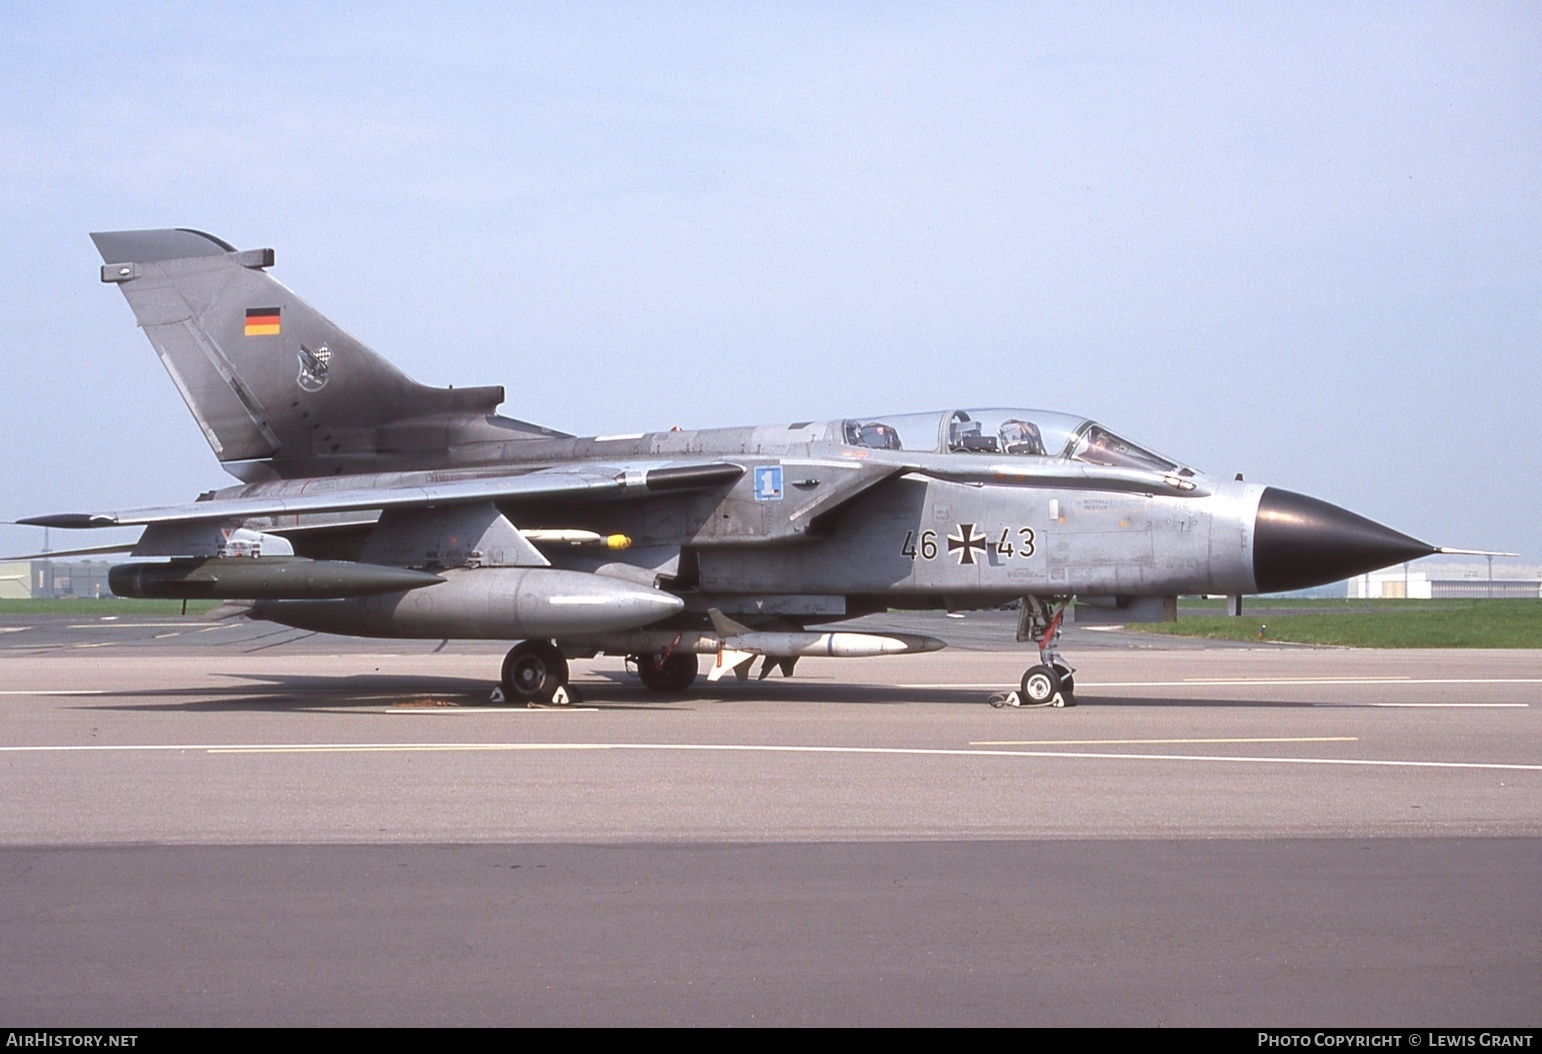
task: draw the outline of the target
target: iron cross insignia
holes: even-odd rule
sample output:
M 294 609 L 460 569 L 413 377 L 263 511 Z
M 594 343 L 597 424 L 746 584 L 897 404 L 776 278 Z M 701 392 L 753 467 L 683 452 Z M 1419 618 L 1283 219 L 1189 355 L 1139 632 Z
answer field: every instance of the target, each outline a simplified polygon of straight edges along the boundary
M 975 524 L 958 524 L 956 533 L 948 536 L 948 552 L 958 556 L 960 565 L 971 565 L 975 563 L 975 555 L 977 551 L 983 554 L 986 548 L 986 540 L 983 534 L 975 534 Z

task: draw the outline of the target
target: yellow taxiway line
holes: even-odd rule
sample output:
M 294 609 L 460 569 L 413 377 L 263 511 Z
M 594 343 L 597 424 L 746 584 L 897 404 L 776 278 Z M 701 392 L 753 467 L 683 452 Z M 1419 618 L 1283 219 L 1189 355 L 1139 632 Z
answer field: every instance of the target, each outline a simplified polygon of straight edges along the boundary
M 1326 737 L 1286 737 L 1126 739 L 1054 740 L 1014 741 L 971 741 L 970 746 L 1056 746 L 1079 745 L 1154 745 L 1201 744 L 1286 743 L 1357 742 L 1359 737 L 1351 736 L 1330 736 Z

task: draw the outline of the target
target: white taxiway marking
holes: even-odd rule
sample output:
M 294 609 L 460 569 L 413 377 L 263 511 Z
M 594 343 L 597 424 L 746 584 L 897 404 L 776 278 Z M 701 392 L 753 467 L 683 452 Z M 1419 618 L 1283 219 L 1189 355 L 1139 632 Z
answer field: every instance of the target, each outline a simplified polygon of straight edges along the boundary
M 321 743 L 313 744 L 188 744 L 21 746 L 0 746 L 0 753 L 175 751 L 215 754 L 457 752 L 620 751 L 826 754 L 837 755 L 1040 758 L 1283 765 L 1330 765 L 1372 767 L 1526 771 L 1542 772 L 1542 764 L 1527 764 L 1371 759 L 1119 753 L 1068 751 L 1027 751 L 1023 750 L 724 744 L 580 743 Z
M 1188 678 L 1180 680 L 1121 682 L 1078 682 L 1079 689 L 1102 688 L 1282 686 L 1361 685 L 1379 687 L 1410 685 L 1481 685 L 1542 684 L 1542 678 L 1429 678 L 1423 679 L 1400 677 L 1343 677 L 1327 678 L 1248 679 Z M 900 684 L 895 687 L 909 689 L 965 689 L 1000 690 L 1000 682 L 987 683 L 924 683 Z
M 581 706 L 517 707 L 500 707 L 477 705 L 466 706 L 456 705 L 443 706 L 429 705 L 398 704 L 385 712 L 389 714 L 430 714 L 434 715 L 463 714 L 472 715 L 483 714 L 582 713 L 599 713 L 598 708 Z
M 995 741 L 971 741 L 970 746 L 999 746 L 1145 745 L 1275 743 L 1356 742 L 1360 737 L 1348 736 L 1330 736 L 1326 737 L 1288 737 L 1129 739 L 1075 740 Z
M 108 694 L 103 690 L 0 690 L 0 696 L 95 696 Z
M 1324 703 L 1318 702 L 1310 705 L 1321 708 L 1475 708 L 1529 708 L 1530 704 L 1526 703 L 1462 703 L 1458 702 L 1418 703 L 1379 702 L 1375 703 Z
M 93 629 L 116 628 L 132 629 L 155 628 L 168 628 L 189 629 L 189 622 L 129 622 L 131 623 L 106 624 L 100 623 L 78 624 L 68 624 L 68 629 Z

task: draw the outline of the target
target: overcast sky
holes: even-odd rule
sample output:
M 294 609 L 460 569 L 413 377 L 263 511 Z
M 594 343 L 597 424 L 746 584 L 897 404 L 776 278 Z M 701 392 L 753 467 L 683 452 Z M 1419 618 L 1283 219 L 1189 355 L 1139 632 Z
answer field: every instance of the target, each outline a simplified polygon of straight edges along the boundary
M 0 364 L 0 516 L 175 502 L 229 483 L 116 289 L 100 284 L 89 230 L 187 226 L 278 253 L 273 275 L 423 382 L 507 385 L 506 414 L 585 434 L 1004 404 L 1081 412 L 1198 468 L 1322 496 L 1433 543 L 1542 553 L 1542 8 L 1535 4 L 720 4 L 342 5 L 8 3 L 0 7 Z M 0 528 L 3 552 L 40 546 L 37 529 Z M 100 543 L 102 535 L 53 533 L 53 545 Z

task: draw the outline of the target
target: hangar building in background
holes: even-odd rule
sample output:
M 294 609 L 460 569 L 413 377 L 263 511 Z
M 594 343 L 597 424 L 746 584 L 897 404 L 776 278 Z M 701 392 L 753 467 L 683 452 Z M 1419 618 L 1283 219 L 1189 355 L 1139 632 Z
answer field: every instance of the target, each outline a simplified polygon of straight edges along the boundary
M 1457 598 L 1536 599 L 1542 596 L 1542 566 L 1517 564 L 1504 559 L 1496 566 L 1492 562 L 1439 564 L 1426 562 L 1400 565 L 1348 579 L 1348 596 L 1352 599 L 1434 599 Z
M 0 563 L 0 599 L 65 598 L 101 598 L 113 596 L 107 582 L 110 562 L 101 560 L 77 561 L 33 560 Z

